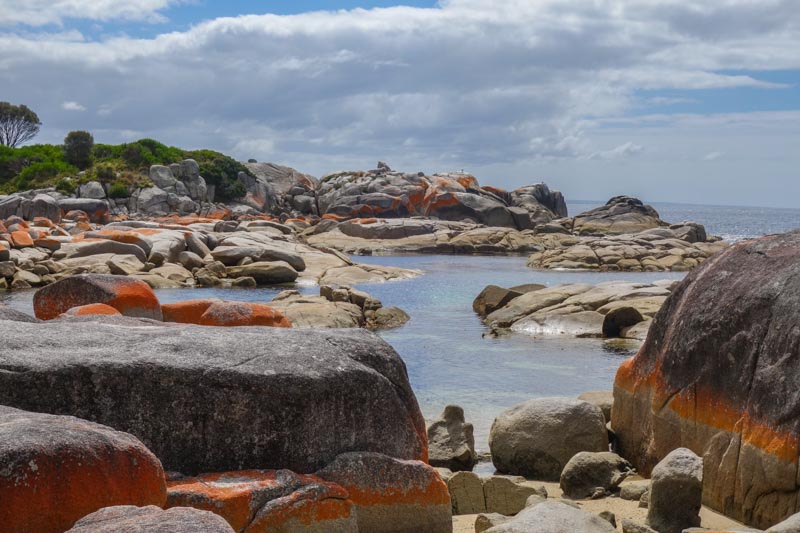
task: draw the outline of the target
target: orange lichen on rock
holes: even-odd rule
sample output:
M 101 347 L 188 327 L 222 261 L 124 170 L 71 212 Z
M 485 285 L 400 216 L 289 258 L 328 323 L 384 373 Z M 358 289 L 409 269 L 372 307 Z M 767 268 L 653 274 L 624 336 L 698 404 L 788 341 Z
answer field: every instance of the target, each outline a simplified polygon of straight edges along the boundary
M 325 213 L 327 214 L 323 214 L 321 218 L 325 220 L 330 220 L 339 221 L 344 219 L 345 217 L 338 215 L 330 213 Z
M 121 313 L 115 308 L 105 304 L 99 303 L 97 304 L 90 304 L 71 308 L 64 313 L 63 316 L 101 316 L 105 315 L 109 316 L 116 315 L 121 315 Z
M 211 511 L 221 516 L 237 531 L 256 533 L 271 531 L 294 522 L 299 524 L 321 526 L 320 522 L 333 521 L 350 518 L 352 503 L 348 500 L 346 491 L 338 486 L 309 475 L 299 475 L 287 470 L 248 470 L 234 472 L 207 474 L 190 478 L 168 481 L 167 507 L 189 507 Z
M 267 305 L 247 302 L 215 302 L 204 312 L 199 321 L 199 325 L 228 327 L 243 326 L 264 326 L 290 328 L 291 323 L 281 312 Z
M 33 226 L 38 227 L 51 228 L 55 226 L 51 220 L 47 218 L 43 217 L 34 217 Z
M 32 239 L 30 234 L 25 230 L 17 230 L 11 232 L 10 235 L 11 244 L 16 248 L 20 248 L 33 247 L 34 245 L 33 239 Z
M 378 222 L 378 219 L 374 218 L 363 218 L 358 220 L 358 223 L 365 225 L 374 224 Z
M 0 529 L 11 532 L 24 531 L 47 533 L 58 533 L 68 530 L 78 519 L 102 508 L 117 505 L 163 505 L 166 500 L 166 487 L 163 469 L 157 458 L 135 437 L 103 426 L 71 417 L 31 413 L 0 406 L 0 462 L 3 466 L 0 476 Z
M 143 281 L 126 277 L 96 274 L 86 274 L 64 278 L 38 290 L 34 296 L 34 312 L 38 319 L 49 320 L 57 317 L 71 308 L 89 304 L 100 303 L 106 304 L 116 309 L 124 316 L 149 318 L 161 321 L 161 306 L 152 289 Z
M 163 321 L 170 322 L 192 324 L 200 324 L 202 316 L 212 304 L 221 303 L 220 299 L 200 299 L 167 304 L 162 304 L 161 308 L 162 310 Z

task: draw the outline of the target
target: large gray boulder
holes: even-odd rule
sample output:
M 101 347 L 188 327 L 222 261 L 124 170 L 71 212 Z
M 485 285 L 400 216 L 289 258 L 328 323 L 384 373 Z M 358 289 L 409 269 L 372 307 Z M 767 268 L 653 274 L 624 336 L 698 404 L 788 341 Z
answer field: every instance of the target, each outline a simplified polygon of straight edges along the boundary
M 639 199 L 626 196 L 617 196 L 610 199 L 605 205 L 580 214 L 575 217 L 573 223 L 573 231 L 580 235 L 594 235 L 598 236 L 620 234 L 635 233 L 668 225 L 660 219 L 658 212 L 653 207 L 646 205 Z
M 472 423 L 466 423 L 463 408 L 455 405 L 448 405 L 437 420 L 430 425 L 427 430 L 429 449 L 429 462 L 432 466 L 448 468 L 452 471 L 471 470 L 476 462 L 476 456 Z
M 487 533 L 615 533 L 616 529 L 607 521 L 594 514 L 586 512 L 561 502 L 553 501 L 544 501 L 524 509 L 511 520 L 486 530 Z
M 159 532 L 182 533 L 234 533 L 233 528 L 220 516 L 211 512 L 187 507 L 176 507 L 165 510 L 155 506 L 138 507 L 134 506 L 116 506 L 102 509 L 87 516 L 78 521 L 67 533 L 150 533 Z
M 634 473 L 629 462 L 614 453 L 608 452 L 580 452 L 570 459 L 562 471 L 560 479 L 560 487 L 565 495 L 574 499 L 590 498 L 599 494 L 604 495 L 615 490 L 624 479 Z
M 361 330 L 302 330 L 254 327 L 240 328 L 164 325 L 144 320 L 118 317 L 62 320 L 48 324 L 0 323 L 4 333 L 0 351 L 0 404 L 41 412 L 69 414 L 104 424 L 139 437 L 162 461 L 167 469 L 189 474 L 238 470 L 285 468 L 304 474 L 315 471 L 346 451 L 371 451 L 402 459 L 426 459 L 427 452 L 424 421 L 410 386 L 403 361 L 390 346 L 375 335 Z
M 489 443 L 493 462 L 498 471 L 541 480 L 557 481 L 564 467 L 573 456 L 581 451 L 600 452 L 608 450 L 608 438 L 603 414 L 599 407 L 581 400 L 557 397 L 533 399 L 518 405 L 502 413 L 495 419 L 490 432 Z
M 37 217 L 44 217 L 56 223 L 60 222 L 61 218 L 61 210 L 56 199 L 54 197 L 47 194 L 38 194 L 32 199 L 31 210 L 29 214 L 29 219 L 33 219 Z
M 678 448 L 669 454 L 653 468 L 647 522 L 649 526 L 661 533 L 680 533 L 687 528 L 700 526 L 699 512 L 702 505 L 703 487 L 703 460 L 687 448 Z

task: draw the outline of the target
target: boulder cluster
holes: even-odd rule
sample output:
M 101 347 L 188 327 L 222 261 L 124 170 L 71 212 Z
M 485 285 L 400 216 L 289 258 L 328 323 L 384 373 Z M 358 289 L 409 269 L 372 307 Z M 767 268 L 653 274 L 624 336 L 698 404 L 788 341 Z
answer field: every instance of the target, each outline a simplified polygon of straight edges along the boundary
M 129 316 L 68 316 L 42 323 L 11 321 L 12 315 L 0 315 L 4 341 L 0 351 L 0 516 L 3 531 L 64 532 L 156 531 L 200 532 L 345 531 L 349 532 L 452 531 L 451 502 L 446 484 L 428 461 L 426 428 L 401 359 L 388 344 L 364 330 L 326 330 L 253 327 L 233 329 L 132 317 L 170 314 L 145 297 L 148 285 L 127 278 L 114 295 L 107 278 L 89 281 L 77 276 L 72 286 L 51 285 L 37 303 L 37 310 L 56 312 L 61 300 L 85 294 L 126 310 Z M 238 317 L 243 308 L 234 306 L 217 315 Z
M 473 308 L 489 328 L 492 336 L 508 331 L 537 337 L 562 336 L 644 339 L 654 316 L 662 306 L 677 282 L 665 280 L 652 283 L 642 283 L 615 281 L 593 284 L 563 284 L 552 287 L 534 284 L 508 288 L 490 285 L 483 289 L 473 302 Z

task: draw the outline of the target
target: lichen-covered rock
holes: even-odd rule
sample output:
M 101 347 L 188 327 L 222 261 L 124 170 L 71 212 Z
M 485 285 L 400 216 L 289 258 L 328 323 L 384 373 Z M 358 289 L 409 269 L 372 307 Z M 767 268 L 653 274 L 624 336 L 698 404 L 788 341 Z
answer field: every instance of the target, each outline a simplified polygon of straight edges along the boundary
M 213 302 L 200 317 L 199 325 L 208 326 L 221 326 L 225 327 L 244 326 L 265 326 L 283 328 L 289 328 L 293 325 L 280 311 L 267 305 L 247 302 Z
M 800 396 L 796 370 L 800 355 L 800 336 L 795 313 L 800 303 L 800 231 L 735 244 L 688 275 L 676 288 L 654 320 L 645 344 L 636 356 L 622 364 L 615 379 L 612 427 L 618 438 L 619 453 L 631 461 L 640 473 L 648 474 L 658 461 L 676 448 L 686 447 L 703 457 L 706 464 L 703 493 L 704 504 L 755 527 L 768 527 L 797 512 L 800 489 L 797 473 L 800 450 Z
M 633 473 L 630 463 L 615 453 L 607 452 L 580 452 L 571 458 L 565 466 L 560 476 L 560 486 L 564 494 L 569 498 L 580 499 L 594 496 L 598 490 L 606 494 L 610 493 L 615 490 L 624 479 Z
M 660 533 L 680 533 L 687 528 L 699 526 L 701 521 L 699 515 L 703 497 L 703 460 L 686 448 L 679 448 L 669 453 L 652 471 L 647 524 Z
M 381 453 L 391 457 L 428 461 L 425 424 L 407 377 L 406 366 L 394 350 L 377 336 L 362 330 L 300 330 L 284 328 L 223 328 L 174 324 L 162 324 L 125 317 L 82 317 L 37 324 L 17 322 L 3 330 L 3 341 L 0 345 L 0 404 L 41 412 L 67 413 L 108 425 L 141 438 L 169 470 L 192 474 L 250 469 L 286 469 L 309 474 L 331 462 L 336 456 L 354 449 Z
M 35 314 L 39 319 L 50 320 L 57 317 L 72 308 L 84 305 L 100 303 L 108 305 L 116 309 L 125 316 L 147 318 L 158 320 L 162 319 L 160 303 L 150 287 L 141 281 L 122 276 L 87 274 L 64 278 L 37 291 L 33 300 Z
M 495 419 L 491 429 L 489 440 L 493 463 L 499 472 L 549 481 L 558 481 L 563 468 L 574 455 L 582 451 L 599 452 L 608 450 L 608 438 L 603 414 L 599 407 L 580 400 L 569 398 L 539 398 L 522 403 L 502 413 Z
M 446 485 L 434 468 L 420 461 L 401 460 L 375 453 L 357 452 L 342 454 L 315 475 L 318 477 L 341 486 L 346 490 L 355 507 L 359 531 L 380 532 L 436 533 L 452 531 L 451 499 Z
M 356 533 L 358 528 L 352 502 L 343 488 L 312 476 L 296 474 L 287 470 L 252 470 L 214 474 L 205 474 L 197 477 L 183 478 L 168 482 L 167 507 L 190 507 L 213 512 L 223 517 L 237 532 L 255 533 L 292 532 L 305 533 L 331 531 Z
M 211 512 L 182 507 L 177 507 L 165 510 L 155 506 L 138 507 L 125 505 L 104 508 L 81 519 L 66 533 L 151 533 L 155 532 L 184 533 L 234 533 L 234 531 L 223 518 Z
M 429 462 L 432 466 L 448 468 L 452 471 L 471 470 L 476 461 L 476 456 L 472 423 L 466 423 L 463 408 L 455 405 L 448 405 L 437 420 L 432 423 L 427 429 L 429 448 Z
M 30 531 L 59 533 L 68 529 L 80 518 L 104 507 L 116 505 L 163 505 L 166 495 L 164 472 L 158 459 L 135 437 L 101 425 L 71 417 L 28 412 L 0 405 L 0 523 L 3 531 L 16 532 Z
M 90 304 L 74 307 L 68 310 L 64 314 L 64 316 L 87 316 L 120 315 L 122 314 L 115 308 L 105 304 L 99 303 L 97 304 Z

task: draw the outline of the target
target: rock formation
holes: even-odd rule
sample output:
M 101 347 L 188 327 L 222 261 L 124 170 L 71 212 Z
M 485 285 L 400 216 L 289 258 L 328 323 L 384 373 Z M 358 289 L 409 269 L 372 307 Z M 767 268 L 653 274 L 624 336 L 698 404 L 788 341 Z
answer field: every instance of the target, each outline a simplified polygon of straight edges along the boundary
M 705 504 L 756 527 L 767 527 L 797 512 L 800 487 L 797 476 L 800 441 L 800 404 L 796 368 L 800 355 L 800 332 L 795 321 L 800 302 L 800 231 L 735 244 L 688 275 L 674 290 L 654 320 L 646 341 L 639 353 L 620 367 L 615 380 L 612 427 L 619 441 L 619 453 L 631 461 L 638 470 L 646 474 L 672 450 L 684 446 L 702 457 L 706 466 L 703 478 Z

